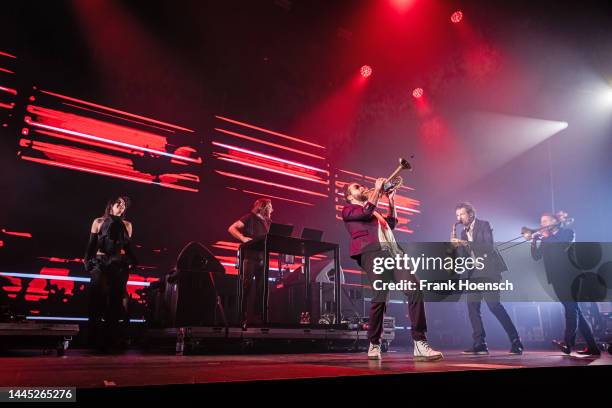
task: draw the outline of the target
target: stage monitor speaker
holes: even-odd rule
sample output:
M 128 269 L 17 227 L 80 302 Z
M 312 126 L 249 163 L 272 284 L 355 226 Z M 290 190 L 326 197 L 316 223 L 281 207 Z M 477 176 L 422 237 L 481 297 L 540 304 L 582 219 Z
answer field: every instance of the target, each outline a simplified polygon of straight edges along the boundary
M 220 286 L 225 273 L 224 267 L 205 246 L 197 242 L 191 242 L 183 248 L 177 259 L 175 272 L 167 277 L 166 289 L 164 299 L 167 304 L 170 314 L 168 323 L 173 327 L 190 326 L 211 326 L 224 323 L 222 313 L 217 304 L 217 299 L 219 295 Z

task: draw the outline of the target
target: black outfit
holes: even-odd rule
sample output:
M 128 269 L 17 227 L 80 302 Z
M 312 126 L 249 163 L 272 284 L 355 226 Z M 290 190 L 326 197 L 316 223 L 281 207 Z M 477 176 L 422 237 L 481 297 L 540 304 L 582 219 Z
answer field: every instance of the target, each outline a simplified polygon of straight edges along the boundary
M 536 242 L 532 240 L 531 253 L 533 260 L 543 259 L 548 282 L 552 285 L 555 292 L 564 308 L 565 314 L 565 332 L 564 337 L 565 345 L 570 348 L 575 346 L 576 335 L 578 329 L 586 341 L 588 349 L 597 350 L 598 348 L 590 326 L 584 317 L 580 309 L 579 304 L 575 301 L 571 292 L 572 278 L 568 270 L 569 266 L 567 254 L 566 250 L 576 237 L 573 230 L 564 228 L 560 228 L 556 233 L 542 239 L 539 247 Z
M 472 256 L 486 258 L 485 267 L 482 271 L 470 270 L 468 278 L 472 281 L 501 282 L 502 273 L 507 270 L 506 264 L 494 245 L 492 230 L 489 222 L 475 218 L 473 226 L 472 239 L 466 247 L 458 247 L 458 253 L 462 256 Z M 474 349 L 486 348 L 486 334 L 482 320 L 481 309 L 481 304 L 484 299 L 492 314 L 498 319 L 512 344 L 520 341 L 519 335 L 516 328 L 506 310 L 500 301 L 500 291 L 475 291 L 467 294 L 467 304 L 469 317 L 473 332 Z M 461 240 L 468 241 L 467 228 L 462 231 Z
M 394 269 L 385 271 L 381 276 L 373 273 L 374 259 L 378 257 L 386 258 L 393 255 L 380 243 L 378 234 L 379 230 L 379 222 L 374 213 L 376 206 L 368 201 L 365 205 L 348 204 L 343 207 L 342 216 L 346 228 L 351 237 L 350 248 L 350 256 L 357 261 L 359 265 L 367 274 L 370 284 L 379 279 L 384 282 L 417 281 L 416 275 L 407 270 Z M 389 295 L 388 290 L 374 290 L 369 314 L 368 335 L 370 343 L 379 345 L 383 329 L 384 314 Z M 422 294 L 419 290 L 404 292 L 409 301 L 408 311 L 411 322 L 411 334 L 414 341 L 425 340 L 427 328 L 425 310 Z M 390 215 L 384 218 L 390 229 L 393 230 L 398 220 Z
M 101 230 L 98 234 L 91 234 L 89 243 L 85 257 L 86 269 L 91 277 L 89 311 L 89 339 L 92 346 L 105 349 L 112 348 L 119 345 L 122 337 L 120 320 L 127 321 L 127 309 L 123 302 L 127 300 L 126 284 L 128 280 L 130 267 L 134 267 L 138 263 L 133 253 L 129 237 L 123 221 L 120 217 L 108 216 L 103 223 Z M 108 244 L 109 236 L 116 238 L 117 245 L 113 248 Z M 109 232 L 105 227 L 107 223 L 113 223 L 115 231 Z M 104 252 L 103 256 L 97 253 Z
M 242 268 L 242 283 L 243 287 L 242 306 L 243 316 L 241 316 L 242 324 L 261 324 L 263 319 L 263 303 L 262 301 L 264 285 L 263 276 L 263 257 L 261 252 L 249 252 L 245 254 L 244 261 Z M 243 235 L 252 239 L 267 234 L 270 228 L 270 221 L 264 219 L 256 214 L 250 212 L 239 219 L 244 225 L 241 231 Z

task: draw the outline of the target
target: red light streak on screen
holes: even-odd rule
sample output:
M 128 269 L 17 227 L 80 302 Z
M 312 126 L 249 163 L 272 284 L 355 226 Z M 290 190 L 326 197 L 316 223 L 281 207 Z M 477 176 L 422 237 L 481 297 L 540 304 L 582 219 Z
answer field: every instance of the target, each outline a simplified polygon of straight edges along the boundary
M 9 93 L 13 95 L 18 95 L 17 90 L 10 88 L 2 86 L 0 86 L 0 91 L 3 91 Z
M 343 272 L 346 273 L 360 275 L 366 275 L 366 273 L 362 271 L 353 269 L 342 268 Z
M 239 243 L 227 241 L 217 241 L 216 243 L 211 246 L 221 249 L 225 249 L 230 250 L 237 251 L 240 245 Z
M 8 69 L 0 67 L 0 71 L 3 72 L 11 74 L 15 74 L 13 73 L 15 72 Z
M 127 291 L 129 296 L 140 304 L 144 304 L 145 301 L 137 291 L 141 289 L 142 286 L 131 284 L 133 285 L 127 285 Z M 150 277 L 145 277 L 140 275 L 134 274 L 129 274 L 128 280 L 131 282 L 154 282 L 158 281 L 158 278 Z
M 22 279 L 20 278 L 8 276 L 3 276 L 3 278 L 9 281 L 10 285 L 6 285 L 2 287 L 2 291 L 3 290 L 8 293 L 15 292 L 14 296 L 18 296 L 15 294 L 19 292 L 22 290 Z
M 281 149 L 311 157 L 322 160 L 325 160 L 325 157 L 310 153 L 297 149 L 267 141 L 260 139 L 255 138 L 235 132 L 219 128 L 214 128 L 214 130 L 225 134 L 237 137 L 242 139 L 251 141 Z
M 275 187 L 289 190 L 311 195 L 323 197 L 328 197 L 328 195 L 315 192 L 285 185 L 271 182 L 254 178 L 217 170 L 215 172 L 224 176 L 232 178 L 239 179 L 256 183 Z
M 2 108 L 9 109 L 13 109 L 15 104 L 13 103 L 8 104 L 2 103 L 0 101 L 0 107 Z
M 221 143 L 214 141 L 211 143 L 216 146 L 243 153 L 247 155 L 250 155 L 276 162 L 282 163 L 290 166 L 290 167 L 310 173 L 317 172 L 323 173 L 329 175 L 329 172 L 326 170 L 311 166 L 301 163 L 273 156 L 247 149 Z
M 63 105 L 90 112 L 93 112 L 97 114 L 118 119 L 129 122 L 138 124 L 160 130 L 172 133 L 175 133 L 175 131 L 171 129 L 165 128 L 160 126 L 156 126 L 148 123 L 136 120 L 126 118 L 121 116 L 103 112 L 99 110 L 87 108 L 74 104 L 64 102 Z
M 282 174 L 297 176 L 304 179 L 314 181 L 325 181 L 314 172 L 304 169 L 265 159 L 252 155 L 239 152 L 230 151 L 229 154 L 221 153 L 213 153 L 219 159 L 233 162 L 238 161 L 240 165 L 243 161 L 250 165 L 264 166 L 264 169 L 268 169 L 270 170 L 274 169 L 282 172 Z M 324 182 L 324 184 L 328 184 L 328 182 Z
M 90 173 L 128 180 L 148 184 L 154 184 L 169 188 L 193 192 L 198 192 L 198 189 L 164 183 L 154 182 L 148 179 L 138 177 L 134 177 L 106 171 L 97 170 L 86 167 L 67 164 L 54 161 L 26 156 L 22 156 L 22 159 L 43 164 Z
M 73 102 L 80 103 L 84 105 L 104 110 L 115 113 L 121 114 L 129 117 L 138 119 L 164 126 L 174 129 L 193 133 L 194 131 L 190 129 L 168 123 L 143 116 L 134 114 L 124 111 L 93 103 L 82 100 L 57 93 L 45 90 L 41 90 L 42 93 L 57 97 L 66 100 Z
M 142 179 L 144 178 L 133 177 L 121 174 L 98 170 L 92 169 L 87 167 L 71 165 L 50 160 L 26 156 L 22 156 L 22 159 L 25 160 L 58 167 L 96 174 L 101 175 L 123 179 L 131 181 L 139 182 L 147 184 L 152 184 L 152 180 Z
M 399 202 L 401 202 L 400 198 L 404 198 L 396 195 L 396 204 L 395 206 L 398 211 L 398 212 L 411 213 L 420 213 L 420 210 L 400 205 Z M 389 207 L 388 203 L 384 202 L 379 202 L 380 206 L 388 208 Z
M 202 162 L 201 158 L 192 158 L 173 154 L 166 151 L 167 144 L 167 138 L 148 132 L 140 131 L 136 129 L 109 123 L 56 110 L 29 105 L 27 111 L 37 116 L 38 122 L 26 116 L 25 122 L 29 125 L 49 130 L 68 134 L 82 138 L 142 151 L 157 155 L 166 156 L 199 164 Z
M 124 153 L 129 154 L 137 155 L 141 157 L 144 156 L 144 152 L 140 151 L 136 151 L 136 152 L 131 149 L 123 148 L 121 147 L 93 141 L 76 137 L 74 137 L 55 132 L 52 132 L 38 129 L 34 129 L 34 132 L 40 134 L 47 136 L 69 141 L 81 143 L 90 146 L 100 147 L 103 148 Z
M 7 235 L 23 237 L 24 238 L 32 238 L 32 234 L 28 232 L 24 232 L 10 231 L 3 228 L 1 231 L 5 234 Z
M 20 139 L 20 145 L 32 150 L 17 152 L 22 159 L 37 163 L 148 184 L 184 191 L 197 192 L 200 180 L 197 175 L 186 172 L 169 171 L 152 174 L 136 169 L 136 163 L 125 155 L 154 160 L 164 157 L 171 159 L 162 163 L 160 167 L 176 165 L 182 166 L 199 165 L 203 162 L 196 149 L 185 145 L 174 146 L 170 145 L 166 136 L 128 126 L 80 115 L 92 112 L 103 119 L 111 118 L 175 134 L 177 130 L 194 132 L 189 129 L 142 116 L 48 91 L 39 91 L 47 97 L 46 102 L 59 98 L 58 102 L 80 114 L 29 104 L 26 109 L 31 116 L 25 116 L 25 123 L 32 126 L 37 136 L 37 140 Z M 73 143 L 120 153 L 121 155 L 110 155 L 87 149 L 55 143 L 47 143 L 48 138 L 59 139 Z M 30 129 L 26 126 L 21 133 L 28 135 Z M 31 96 L 30 100 L 36 100 L 41 98 Z M 35 150 L 37 155 L 29 154 Z
M 291 199 L 278 196 L 261 193 L 256 192 L 248 190 L 241 190 L 242 192 L 253 195 L 281 200 L 291 202 L 308 206 L 314 206 L 314 204 L 302 201 L 296 200 Z
M 27 287 L 27 291 L 24 297 L 26 301 L 33 302 L 37 302 L 43 299 L 47 299 L 49 292 L 46 288 L 47 284 L 46 280 L 42 279 L 34 279 L 29 282 Z
M 49 282 L 51 285 L 55 285 L 59 289 L 64 289 L 65 296 L 73 296 L 74 285 L 75 285 L 74 281 L 58 280 L 50 279 Z M 67 276 L 70 274 L 70 269 L 60 268 L 42 267 L 40 271 L 40 275 L 46 275 Z
M 6 52 L 0 51 L 0 56 L 5 56 L 10 58 L 17 59 L 17 57 L 16 56 Z
M 220 160 L 238 164 L 244 166 L 258 169 L 292 177 L 326 185 L 330 183 L 327 181 L 321 180 L 317 178 L 306 177 L 299 174 L 281 169 L 285 169 L 283 167 L 279 167 L 262 164 L 258 163 L 257 160 L 251 160 L 237 156 L 233 159 L 232 155 L 218 154 L 214 155 Z
M 46 260 L 50 262 L 63 263 L 77 263 L 79 264 L 83 262 L 83 259 L 77 258 L 70 259 L 66 258 L 56 257 L 48 257 L 40 256 L 36 258 L 43 260 Z
M 141 181 L 152 182 L 154 178 L 152 175 L 139 173 L 133 169 L 133 161 L 129 159 L 74 147 L 55 144 L 45 142 L 33 141 L 22 139 L 24 143 L 28 145 L 34 150 L 42 152 L 47 157 L 59 165 L 77 166 L 98 171 L 104 171 L 107 173 L 120 175 Z M 25 159 L 31 159 L 25 156 L 21 157 Z
M 242 122 L 225 117 L 216 115 L 215 117 L 221 120 L 238 125 L 270 134 L 276 136 L 289 140 L 315 147 L 321 149 L 325 149 L 325 147 L 302 139 L 297 138 L 277 132 L 256 126 L 243 122 Z
M 28 156 L 22 153 L 21 158 L 26 160 L 58 167 L 82 171 L 102 175 L 148 184 L 154 184 L 164 187 L 186 191 L 197 192 L 199 189 L 173 184 L 179 180 L 184 180 L 192 182 L 199 182 L 199 177 L 191 174 L 163 174 L 159 176 L 159 182 L 155 181 L 155 176 L 135 170 L 131 159 L 96 152 L 84 149 L 25 139 L 20 139 L 20 145 L 44 153 L 47 159 L 43 158 Z

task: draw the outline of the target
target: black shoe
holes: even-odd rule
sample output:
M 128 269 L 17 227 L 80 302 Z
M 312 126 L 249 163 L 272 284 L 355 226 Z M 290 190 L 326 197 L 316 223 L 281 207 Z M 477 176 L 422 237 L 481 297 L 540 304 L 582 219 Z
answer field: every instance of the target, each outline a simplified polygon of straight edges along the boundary
M 580 351 L 578 351 L 575 353 L 581 356 L 594 356 L 594 357 L 602 355 L 599 349 L 595 347 L 596 348 L 590 347 L 588 347 Z
M 488 350 L 487 345 L 483 343 L 483 344 L 473 346 L 473 347 L 462 352 L 462 354 L 467 355 L 487 355 L 489 354 Z
M 509 354 L 514 355 L 522 355 L 524 349 L 523 345 L 520 340 L 514 340 L 512 343 L 511 348 L 509 352 Z
M 553 340 L 553 344 L 558 347 L 559 347 L 562 352 L 567 355 L 569 355 L 571 352 L 571 347 L 567 346 L 565 343 L 555 340 Z

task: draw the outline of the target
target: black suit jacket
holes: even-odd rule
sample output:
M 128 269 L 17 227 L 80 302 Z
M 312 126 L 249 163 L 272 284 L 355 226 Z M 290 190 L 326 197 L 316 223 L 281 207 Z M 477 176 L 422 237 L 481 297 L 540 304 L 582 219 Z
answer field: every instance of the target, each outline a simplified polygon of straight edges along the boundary
M 508 269 L 506 264 L 495 246 L 493 236 L 493 232 L 489 222 L 484 220 L 476 219 L 474 224 L 473 241 L 468 243 L 467 247 L 458 247 L 458 256 L 470 256 L 473 250 L 475 257 L 484 257 L 485 271 L 475 271 L 469 276 L 483 276 L 496 277 Z M 467 231 L 464 229 L 461 234 L 461 239 L 466 241 L 468 240 Z

